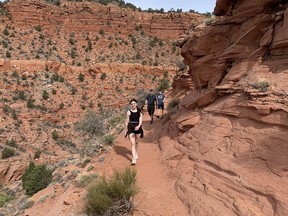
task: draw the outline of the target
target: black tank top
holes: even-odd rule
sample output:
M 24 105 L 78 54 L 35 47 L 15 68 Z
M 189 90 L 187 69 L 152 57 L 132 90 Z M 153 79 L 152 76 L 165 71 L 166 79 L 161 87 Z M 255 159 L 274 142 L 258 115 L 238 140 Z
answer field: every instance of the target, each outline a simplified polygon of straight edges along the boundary
M 129 109 L 130 113 L 129 119 L 131 123 L 139 123 L 140 113 L 139 111 L 135 112 L 133 112 L 130 110 Z

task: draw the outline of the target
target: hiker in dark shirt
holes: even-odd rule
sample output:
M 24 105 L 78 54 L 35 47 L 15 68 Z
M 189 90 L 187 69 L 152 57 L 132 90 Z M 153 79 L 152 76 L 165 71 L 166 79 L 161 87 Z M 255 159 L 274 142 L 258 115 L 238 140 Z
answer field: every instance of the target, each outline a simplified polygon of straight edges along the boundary
M 163 116 L 164 105 L 165 97 L 161 90 L 160 89 L 157 95 L 157 114 L 159 118 L 160 116 L 159 111 L 161 108 L 161 119 Z
M 140 109 L 138 108 L 136 99 L 132 99 L 130 102 L 130 104 L 131 108 L 127 111 L 127 116 L 125 125 L 126 133 L 125 138 L 128 134 L 131 143 L 132 149 L 132 160 L 131 165 L 136 165 L 136 161 L 138 158 L 138 147 L 139 139 L 142 138 L 143 138 L 142 119 L 142 113 Z
M 155 102 L 157 101 L 156 97 L 153 92 L 153 89 L 150 89 L 150 93 L 147 95 L 145 103 L 147 106 L 147 110 L 151 118 L 150 124 L 154 123 L 153 122 L 153 120 L 155 109 Z

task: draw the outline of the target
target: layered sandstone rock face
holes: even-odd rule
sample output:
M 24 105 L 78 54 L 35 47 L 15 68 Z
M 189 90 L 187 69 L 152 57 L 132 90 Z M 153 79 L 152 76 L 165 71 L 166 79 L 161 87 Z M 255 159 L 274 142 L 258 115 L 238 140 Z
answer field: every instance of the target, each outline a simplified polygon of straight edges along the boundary
M 198 14 L 186 13 L 176 14 L 172 13 L 166 14 L 156 14 L 133 11 L 129 9 L 121 8 L 115 5 L 110 4 L 107 6 L 90 2 L 76 2 L 62 1 L 60 6 L 48 4 L 43 0 L 14 0 L 7 4 L 15 23 L 24 27 L 26 26 L 41 25 L 45 29 L 56 26 L 59 28 L 65 28 L 66 31 L 88 31 L 91 33 L 98 33 L 101 28 L 106 32 L 113 32 L 118 34 L 127 35 L 141 24 L 146 34 L 159 37 L 161 39 L 174 39 L 193 25 L 202 22 L 203 16 Z
M 173 174 L 179 178 L 176 189 L 179 196 L 189 207 L 191 215 L 223 215 L 227 216 L 238 215 L 262 215 L 269 216 L 274 215 L 281 216 L 288 215 L 287 177 L 288 155 L 288 66 L 287 62 L 288 52 L 288 16 L 287 1 L 258 0 L 254 1 L 244 0 L 240 1 L 218 0 L 215 9 L 216 18 L 209 27 L 198 27 L 179 43 L 182 48 L 182 53 L 196 88 L 183 98 L 178 108 L 178 112 L 168 116 L 170 120 L 164 125 L 163 136 L 160 141 L 160 146 Z

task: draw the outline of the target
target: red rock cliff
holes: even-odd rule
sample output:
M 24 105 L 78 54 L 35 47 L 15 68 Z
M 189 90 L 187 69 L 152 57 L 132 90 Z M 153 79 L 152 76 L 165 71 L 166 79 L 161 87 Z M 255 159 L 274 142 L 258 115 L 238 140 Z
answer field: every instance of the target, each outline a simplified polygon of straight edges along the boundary
M 189 69 L 189 73 L 192 78 L 197 89 L 192 91 L 183 98 L 176 113 L 170 114 L 164 127 L 160 145 L 164 156 L 174 173 L 179 179 L 176 186 L 179 197 L 186 203 L 190 210 L 190 215 L 226 215 L 250 215 L 281 216 L 288 215 L 287 177 L 288 153 L 288 66 L 287 62 L 288 52 L 288 16 L 287 1 L 257 0 L 253 1 L 245 0 L 218 0 L 215 9 L 215 14 L 224 16 L 217 16 L 209 27 L 202 28 L 198 27 L 179 44 L 182 48 L 182 54 Z
M 15 23 L 24 27 L 29 26 L 43 25 L 44 29 L 48 29 L 52 26 L 56 26 L 59 28 L 65 28 L 66 31 L 88 31 L 91 33 L 98 33 L 101 28 L 106 32 L 124 34 L 128 35 L 137 26 L 142 25 L 143 29 L 147 34 L 158 37 L 162 39 L 174 39 L 178 36 L 186 31 L 190 27 L 192 23 L 196 24 L 202 22 L 204 16 L 193 13 L 184 13 L 178 14 L 174 13 L 164 14 L 157 14 L 138 12 L 112 5 L 105 6 L 97 3 L 87 2 L 64 2 L 59 6 L 48 4 L 43 0 L 12 0 L 8 5 L 8 7 Z

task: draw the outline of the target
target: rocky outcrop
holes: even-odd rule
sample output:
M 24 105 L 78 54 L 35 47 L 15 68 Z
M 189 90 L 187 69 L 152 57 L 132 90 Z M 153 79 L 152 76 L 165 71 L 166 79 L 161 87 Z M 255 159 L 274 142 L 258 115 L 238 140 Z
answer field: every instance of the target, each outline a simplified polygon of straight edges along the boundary
M 55 26 L 59 29 L 65 28 L 65 31 L 70 32 L 75 32 L 79 31 L 88 32 L 91 34 L 99 33 L 100 28 L 107 32 L 125 35 L 130 34 L 135 28 L 139 28 L 149 35 L 158 37 L 161 39 L 174 39 L 191 27 L 191 24 L 196 25 L 202 22 L 204 16 L 194 13 L 173 13 L 159 14 L 139 12 L 124 8 L 121 8 L 115 5 L 110 4 L 106 6 L 96 3 L 86 1 L 80 2 L 75 2 L 63 1 L 59 6 L 48 4 L 43 0 L 13 0 L 8 3 L 8 8 L 13 18 L 14 24 L 24 27 L 26 26 L 30 27 L 39 25 L 43 26 L 43 30 L 49 30 L 50 26 Z
M 189 74 L 197 88 L 188 93 L 182 100 L 176 113 L 168 115 L 169 120 L 163 127 L 163 136 L 160 140 L 160 146 L 164 157 L 171 168 L 173 174 L 179 179 L 176 186 L 178 195 L 190 210 L 190 215 L 244 215 L 273 215 L 282 216 L 288 214 L 287 183 L 288 123 L 288 65 L 286 60 L 288 56 L 287 30 L 288 16 L 287 1 L 278 1 L 218 0 L 214 11 L 216 15 L 224 17 L 216 17 L 212 24 L 204 28 L 197 28 L 177 44 L 182 48 L 181 53 L 189 67 Z

